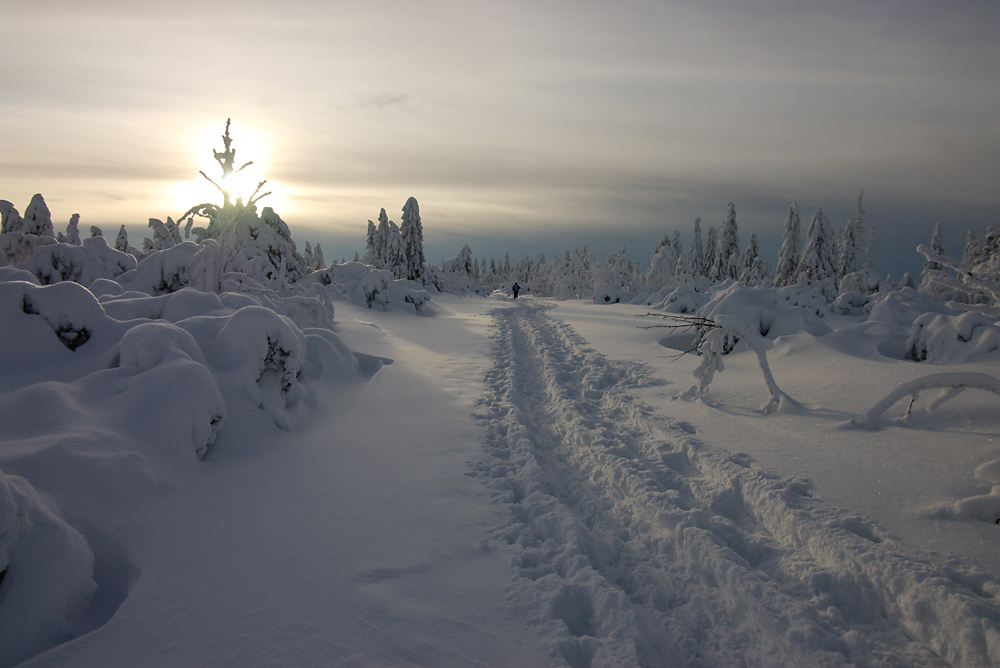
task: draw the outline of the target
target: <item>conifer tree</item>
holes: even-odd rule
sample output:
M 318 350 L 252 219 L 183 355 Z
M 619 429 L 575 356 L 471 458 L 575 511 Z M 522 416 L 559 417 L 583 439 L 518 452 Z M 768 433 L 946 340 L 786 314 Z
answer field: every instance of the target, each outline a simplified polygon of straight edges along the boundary
M 41 236 L 56 237 L 51 219 L 51 214 L 41 194 L 35 194 L 32 198 L 25 212 L 23 220 L 23 232 L 27 234 L 33 234 L 37 236 Z
M 831 301 L 837 296 L 836 269 L 834 261 L 834 250 L 833 235 L 828 221 L 820 208 L 814 215 L 811 221 L 798 267 L 796 271 L 797 275 L 796 283 L 806 285 L 819 287 L 824 296 Z
M 715 264 L 718 251 L 718 234 L 715 227 L 710 226 L 707 232 L 705 250 L 705 264 L 704 275 L 712 280 L 712 269 Z
M 739 247 L 738 226 L 736 220 L 735 206 L 731 201 L 728 205 L 728 215 L 722 226 L 718 241 L 718 246 L 711 272 L 712 282 L 720 282 L 730 279 L 739 278 Z
M 129 253 L 129 246 L 127 232 L 124 224 L 122 225 L 118 233 L 115 244 L 116 251 L 117 250 L 124 253 Z
M 800 219 L 796 203 L 792 202 L 789 207 L 782 238 L 782 245 L 779 251 L 773 279 L 774 287 L 779 288 L 794 284 L 797 278 L 796 270 L 801 256 L 800 241 Z
M 326 268 L 326 263 L 320 243 L 317 243 L 314 249 L 313 258 L 313 270 L 319 271 Z
M 701 222 L 701 218 L 696 218 L 694 222 L 693 236 L 688 256 L 688 271 L 691 276 L 696 277 L 705 275 L 705 259 L 702 245 Z
M 421 281 L 425 272 L 425 259 L 423 245 L 423 232 L 418 203 L 415 198 L 410 197 L 403 207 L 400 231 L 402 236 L 407 269 L 406 278 L 417 281 Z

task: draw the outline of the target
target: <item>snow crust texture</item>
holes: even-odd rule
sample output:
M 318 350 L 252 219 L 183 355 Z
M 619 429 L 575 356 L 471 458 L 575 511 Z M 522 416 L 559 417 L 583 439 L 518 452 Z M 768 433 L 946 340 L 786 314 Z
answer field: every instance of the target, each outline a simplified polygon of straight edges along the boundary
M 574 666 L 945 666 L 994 666 L 1000 664 L 1000 585 L 982 573 L 903 553 L 869 521 L 813 498 L 806 482 L 778 478 L 755 467 L 749 456 L 717 450 L 699 441 L 691 424 L 659 418 L 628 392 L 655 382 L 646 366 L 609 360 L 593 351 L 569 326 L 550 319 L 541 307 L 528 305 L 494 311 L 496 333 L 495 366 L 487 373 L 482 419 L 487 431 L 486 456 L 475 468 L 504 512 L 492 544 L 511 555 L 512 576 L 507 599 L 513 610 L 532 619 L 550 643 L 553 663 Z

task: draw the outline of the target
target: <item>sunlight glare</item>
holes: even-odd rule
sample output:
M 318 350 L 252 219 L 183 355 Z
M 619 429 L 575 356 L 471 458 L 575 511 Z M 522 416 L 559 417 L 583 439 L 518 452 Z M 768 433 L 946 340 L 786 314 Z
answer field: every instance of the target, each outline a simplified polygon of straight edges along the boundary
M 234 203 L 241 196 L 245 202 L 252 196 L 260 181 L 268 180 L 257 195 L 269 191 L 273 193 L 258 201 L 258 210 L 268 205 L 283 216 L 282 205 L 287 199 L 266 175 L 267 150 L 261 134 L 251 127 L 234 120 L 230 126 L 231 148 L 235 149 L 234 171 L 249 161 L 253 163 L 223 181 L 221 167 L 214 157 L 213 151 L 223 151 L 225 147 L 222 139 L 225 129 L 225 123 L 206 128 L 190 136 L 190 154 L 193 160 L 191 179 L 173 184 L 170 201 L 177 202 L 178 216 L 193 206 L 203 203 L 222 204 L 222 195 L 217 188 L 197 172 L 202 171 L 216 183 L 228 190 Z

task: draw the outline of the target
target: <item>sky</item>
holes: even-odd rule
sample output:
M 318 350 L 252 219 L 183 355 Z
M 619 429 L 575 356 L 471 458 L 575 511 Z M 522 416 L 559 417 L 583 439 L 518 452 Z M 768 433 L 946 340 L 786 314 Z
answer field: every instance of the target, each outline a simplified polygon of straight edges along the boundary
M 756 231 L 764 257 L 773 263 L 789 203 L 797 201 L 805 226 L 818 208 L 838 227 L 852 215 L 861 189 L 868 222 L 876 227 L 877 269 L 882 273 L 919 272 L 923 259 L 914 250 L 940 221 L 949 253 L 960 255 L 967 231 L 1000 222 L 1000 3 L 989 1 L 644 1 L 321 2 L 85 0 L 6 0 L 0 70 L 0 195 L 23 212 L 34 193 L 43 193 L 58 228 L 74 213 L 111 236 L 125 223 L 133 245 L 140 246 L 147 218 L 177 217 L 194 204 L 219 198 L 197 171 L 218 175 L 212 154 L 230 117 L 238 164 L 250 159 L 248 192 L 263 178 L 272 194 L 263 200 L 285 218 L 298 244 L 322 242 L 327 261 L 363 252 L 366 228 L 383 207 L 396 222 L 408 196 L 419 200 L 429 261 L 447 259 L 468 243 L 477 257 L 561 252 L 580 243 L 602 256 L 623 246 L 645 266 L 660 236 L 678 229 L 687 248 L 696 216 L 704 229 L 723 223 L 729 202 L 735 203 L 743 246 Z

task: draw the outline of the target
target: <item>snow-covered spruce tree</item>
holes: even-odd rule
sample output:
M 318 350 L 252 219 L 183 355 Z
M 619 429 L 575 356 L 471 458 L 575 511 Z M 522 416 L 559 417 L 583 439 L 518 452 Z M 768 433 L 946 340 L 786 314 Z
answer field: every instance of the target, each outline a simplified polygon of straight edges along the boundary
M 326 263 L 320 243 L 317 243 L 314 249 L 313 256 L 313 262 L 312 267 L 314 271 L 320 271 L 326 268 Z
M 749 244 L 740 257 L 741 273 L 739 277 L 740 283 L 750 287 L 771 287 L 771 280 L 766 261 L 760 257 L 756 233 L 752 232 L 750 238 Z
M 377 229 L 373 221 L 369 219 L 366 238 L 366 253 L 359 261 L 372 266 L 376 266 L 377 250 L 376 252 L 377 240 Z
M 974 230 L 970 228 L 967 233 L 961 264 L 969 266 L 973 263 L 975 257 L 978 253 L 979 246 L 979 242 Z
M 679 231 L 675 229 L 673 236 L 672 244 L 678 260 L 678 273 L 683 273 L 684 255 L 681 235 Z
M 859 270 L 860 223 L 857 216 L 852 216 L 845 224 L 840 233 L 837 250 L 836 269 L 836 277 L 838 282 L 846 276 Z
M 714 282 L 712 278 L 712 269 L 715 264 L 718 251 L 718 233 L 715 227 L 710 226 L 707 231 L 706 237 L 705 254 L 705 264 L 704 275 Z
M 14 206 L 6 200 L 0 200 L 0 214 L 2 214 L 2 227 L 4 231 L 0 236 L 0 253 L 8 264 L 18 264 L 30 258 L 38 247 L 57 243 L 46 204 L 40 194 L 35 194 L 32 199 L 23 219 Z M 33 216 L 28 219 L 28 211 Z
M 406 261 L 406 274 L 404 278 L 421 282 L 426 270 L 426 265 L 423 246 L 423 232 L 418 203 L 414 197 L 410 197 L 403 206 L 400 231 L 403 243 L 404 253 Z
M 103 237 L 103 233 L 100 227 L 96 226 L 90 226 L 90 233 L 91 238 L 98 237 Z
M 657 292 L 676 280 L 678 259 L 674 246 L 670 242 L 660 245 L 651 258 L 648 270 L 644 276 L 645 288 L 651 292 Z
M 115 245 L 116 250 L 125 253 L 129 253 L 130 249 L 128 241 L 127 231 L 125 225 L 121 225 L 120 229 L 116 238 Z
M 736 219 L 735 206 L 731 201 L 728 205 L 727 217 L 722 226 L 718 241 L 718 248 L 716 252 L 710 275 L 712 281 L 716 283 L 731 279 L 737 279 L 739 275 L 739 245 L 738 226 Z
M 195 216 L 208 219 L 208 226 L 192 230 L 202 248 L 193 259 L 192 274 L 194 287 L 213 292 L 263 288 L 282 293 L 287 291 L 290 285 L 305 275 L 305 260 L 298 252 L 287 225 L 270 207 L 264 207 L 258 216 L 256 203 L 271 192 L 260 192 L 267 180 L 261 180 L 245 204 L 241 196 L 234 201 L 228 189 L 228 179 L 254 163 L 250 161 L 234 169 L 236 155 L 229 132 L 231 120 L 227 119 L 225 132 L 222 137 L 224 150 L 212 152 L 222 171 L 221 185 L 202 172 L 202 176 L 216 187 L 223 196 L 223 204 L 203 203 L 190 208 L 178 221 L 178 225 L 185 223 L 185 236 L 190 236 Z
M 23 220 L 19 213 L 12 203 L 6 200 L 0 200 L 0 234 L 14 233 L 15 232 L 19 233 L 23 231 Z
M 948 290 L 939 290 L 941 283 L 940 279 L 944 273 L 944 266 L 934 259 L 928 258 L 923 265 L 919 291 L 936 296 L 942 296 L 952 291 Z M 935 225 L 932 235 L 929 248 L 935 255 L 943 257 L 947 256 L 943 241 L 943 235 L 939 221 Z M 941 291 L 940 295 L 934 294 Z M 948 295 L 949 299 L 954 297 Z
M 82 244 L 79 232 L 79 227 L 80 213 L 73 213 L 68 223 L 65 236 L 65 243 L 72 245 L 79 246 Z
M 775 288 L 780 288 L 795 284 L 797 277 L 796 271 L 801 257 L 800 238 L 800 219 L 796 203 L 792 202 L 789 207 L 782 238 L 782 243 L 778 256 L 773 277 L 773 284 Z
M 157 251 L 164 250 L 172 248 L 176 245 L 169 230 L 161 220 L 153 218 L 148 219 L 148 226 L 153 232 L 152 244 L 150 250 Z
M 835 248 L 832 232 L 828 221 L 819 208 L 812 219 L 807 233 L 807 237 L 796 272 L 796 280 L 797 284 L 817 287 L 828 301 L 832 301 L 837 297 L 836 270 L 834 256 Z
M 54 228 L 51 219 L 51 214 L 41 194 L 35 194 L 32 198 L 25 212 L 23 222 L 23 233 L 55 238 Z
M 700 227 L 701 219 L 697 217 L 694 222 L 692 242 L 688 253 L 687 264 L 688 273 L 693 277 L 705 276 L 705 260 L 702 242 L 701 225 Z
M 306 271 L 311 273 L 313 270 L 312 266 L 314 262 L 313 252 L 312 250 L 311 243 L 307 241 L 304 248 L 302 255 L 305 262 L 306 267 Z

